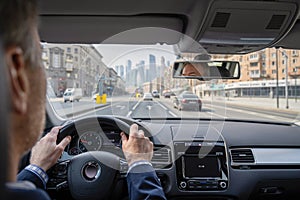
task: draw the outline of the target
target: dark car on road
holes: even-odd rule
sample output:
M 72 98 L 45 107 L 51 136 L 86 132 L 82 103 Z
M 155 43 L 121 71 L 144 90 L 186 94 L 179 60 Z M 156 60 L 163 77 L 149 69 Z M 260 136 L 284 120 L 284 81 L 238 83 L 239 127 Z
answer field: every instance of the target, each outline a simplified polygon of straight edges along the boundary
M 178 108 L 178 110 L 189 110 L 187 109 L 193 110 L 197 110 L 201 111 L 202 107 L 202 102 L 197 95 L 188 93 L 183 93 L 185 94 L 180 94 L 180 95 L 174 98 L 173 103 L 174 108 Z
M 171 96 L 175 96 L 176 95 L 172 92 L 166 92 L 162 95 L 166 98 L 171 98 Z

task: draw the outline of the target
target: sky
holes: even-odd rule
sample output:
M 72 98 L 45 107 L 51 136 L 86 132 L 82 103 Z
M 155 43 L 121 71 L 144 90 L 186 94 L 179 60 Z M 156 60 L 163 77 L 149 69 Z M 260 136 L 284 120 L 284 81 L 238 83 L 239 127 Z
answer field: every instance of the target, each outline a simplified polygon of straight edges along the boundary
M 132 62 L 133 67 L 142 60 L 144 60 L 146 65 L 149 64 L 149 54 L 155 55 L 156 59 L 156 63 L 160 64 L 161 57 L 164 56 L 165 60 L 165 64 L 168 60 L 169 62 L 175 61 L 176 57 L 174 54 L 172 46 L 164 45 L 105 45 L 101 44 L 103 45 L 94 45 L 99 52 L 103 55 L 103 61 L 107 66 L 112 67 L 116 66 L 117 65 L 122 65 L 126 66 L 127 65 L 127 61 L 129 58 Z

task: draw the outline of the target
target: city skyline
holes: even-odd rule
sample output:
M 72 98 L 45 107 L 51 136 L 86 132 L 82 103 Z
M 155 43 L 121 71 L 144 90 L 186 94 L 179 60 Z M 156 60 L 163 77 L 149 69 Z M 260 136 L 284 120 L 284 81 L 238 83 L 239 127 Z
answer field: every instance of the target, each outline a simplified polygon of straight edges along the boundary
M 166 60 L 164 56 L 160 56 L 160 58 L 158 58 L 154 55 L 150 53 L 149 55 L 148 53 L 148 59 L 147 59 L 149 64 L 147 65 L 145 60 L 141 60 L 133 66 L 132 65 L 132 60 L 128 59 L 125 66 L 123 64 L 119 65 L 113 66 L 113 68 L 117 73 L 117 74 L 125 80 L 126 86 L 132 86 L 141 87 L 144 83 L 152 81 L 158 77 L 162 77 L 164 75 L 164 71 L 167 66 L 167 64 L 170 64 L 170 60 L 166 62 Z
M 133 69 L 141 60 L 144 60 L 146 65 L 148 65 L 149 55 L 150 54 L 154 55 L 155 57 L 159 58 L 164 55 L 166 62 L 171 62 L 176 60 L 176 56 L 173 50 L 173 46 L 163 45 L 142 45 L 144 46 L 138 45 L 94 45 L 95 47 L 103 57 L 103 62 L 108 66 L 109 66 L 113 67 L 118 65 L 122 65 L 126 66 L 127 60 L 131 60 Z M 159 64 L 159 60 L 158 63 L 156 64 Z

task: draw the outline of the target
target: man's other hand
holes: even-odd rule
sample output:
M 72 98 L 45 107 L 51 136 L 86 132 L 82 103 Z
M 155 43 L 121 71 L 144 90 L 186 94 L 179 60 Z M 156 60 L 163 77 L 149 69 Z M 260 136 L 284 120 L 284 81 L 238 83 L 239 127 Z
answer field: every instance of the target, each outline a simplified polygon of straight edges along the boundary
M 128 139 L 124 132 L 121 133 L 122 141 L 122 149 L 123 151 L 129 166 L 130 166 L 135 162 L 144 160 L 150 162 L 152 158 L 153 154 L 153 144 L 149 139 L 148 137 L 145 137 L 144 133 L 142 130 L 138 130 L 138 125 L 134 124 L 130 127 L 130 132 L 129 137 Z

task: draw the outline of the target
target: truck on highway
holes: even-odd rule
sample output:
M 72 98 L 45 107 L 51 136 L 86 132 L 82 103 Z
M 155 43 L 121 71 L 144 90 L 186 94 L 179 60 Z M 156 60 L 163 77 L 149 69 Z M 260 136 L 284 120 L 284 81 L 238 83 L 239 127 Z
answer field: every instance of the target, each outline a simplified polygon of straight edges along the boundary
M 71 102 L 76 101 L 80 102 L 79 101 L 82 97 L 82 89 L 80 88 L 67 88 L 65 91 L 63 96 L 64 102 L 70 101 Z

